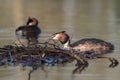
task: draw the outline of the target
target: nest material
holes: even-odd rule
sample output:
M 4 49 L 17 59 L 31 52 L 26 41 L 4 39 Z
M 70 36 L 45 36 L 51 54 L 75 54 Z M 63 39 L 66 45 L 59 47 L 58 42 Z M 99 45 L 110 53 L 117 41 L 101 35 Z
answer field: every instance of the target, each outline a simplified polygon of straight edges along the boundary
M 77 65 L 76 63 L 77 68 L 73 70 L 73 74 L 77 72 L 79 73 L 85 69 L 88 65 L 87 57 L 88 58 L 107 58 L 111 61 L 111 65 L 110 63 L 109 67 L 115 67 L 120 63 L 114 58 L 104 57 L 100 57 L 96 55 L 94 55 L 94 52 L 83 52 L 72 50 L 66 50 L 61 48 L 55 43 L 50 43 L 46 42 L 44 43 L 40 43 L 35 45 L 27 46 L 27 47 L 22 44 L 24 46 L 19 47 L 18 45 L 10 45 L 4 46 L 0 48 L 0 64 L 1 66 L 5 64 L 7 62 L 11 64 L 11 63 L 16 65 L 17 64 L 21 64 L 23 67 L 28 66 L 32 67 L 32 69 L 29 73 L 28 76 L 28 80 L 30 80 L 31 74 L 31 73 L 39 67 L 43 67 L 47 65 L 48 66 L 54 66 L 58 64 L 68 63 L 73 61 L 76 60 L 77 60 Z
M 4 64 L 4 59 L 7 59 L 8 62 L 17 63 L 25 63 L 27 64 L 23 64 L 27 66 L 28 63 L 30 63 L 29 65 L 31 64 L 32 67 L 32 64 L 37 64 L 37 67 L 39 63 L 39 66 L 47 64 L 53 64 L 53 65 L 65 62 L 70 62 L 74 60 L 75 59 L 81 63 L 81 64 L 85 64 L 88 62 L 83 59 L 85 58 L 81 58 L 79 55 L 79 54 L 72 50 L 70 51 L 62 49 L 58 46 L 54 45 L 56 44 L 46 43 L 39 43 L 39 45 L 33 47 L 31 46 L 26 47 L 24 46 L 20 47 L 16 46 L 8 45 L 1 48 L 0 49 L 0 59 L 1 65 Z

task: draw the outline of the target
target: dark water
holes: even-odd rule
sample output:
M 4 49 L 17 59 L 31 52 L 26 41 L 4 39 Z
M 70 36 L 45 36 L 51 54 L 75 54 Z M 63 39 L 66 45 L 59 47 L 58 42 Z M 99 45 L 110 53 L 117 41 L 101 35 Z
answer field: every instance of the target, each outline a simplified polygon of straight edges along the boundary
M 34 17 L 36 17 L 39 21 L 40 22 L 39 26 L 40 26 L 42 30 L 42 34 L 39 40 L 40 42 L 44 42 L 51 34 L 64 30 L 69 34 L 73 36 L 72 41 L 73 42 L 83 38 L 90 37 L 99 38 L 110 42 L 114 44 L 115 46 L 115 52 L 106 56 L 114 57 L 120 61 L 120 41 L 119 43 L 120 37 L 119 38 L 120 32 L 120 27 L 119 29 L 120 23 L 120 4 L 119 6 L 120 1 L 118 0 L 11 0 L 1 0 L 0 3 L 0 43 L 1 47 L 3 45 L 12 44 L 16 39 L 14 32 L 17 27 L 25 24 L 27 19 L 29 16 Z M 108 67 L 110 63 L 108 60 L 104 59 L 100 59 L 96 60 L 89 60 L 89 64 L 91 64 L 80 74 L 78 74 L 72 75 L 72 69 L 73 71 L 76 67 L 74 66 L 75 62 L 65 65 L 67 66 L 50 67 L 46 67 L 45 70 L 47 71 L 41 71 L 43 70 L 39 69 L 32 74 L 32 80 L 119 80 L 120 68 L 119 64 L 118 66 L 114 68 L 110 68 Z M 3 68 L 5 67 L 0 67 L 0 80 L 27 80 L 27 74 L 31 68 L 27 68 L 24 72 L 19 65 L 15 67 L 11 67 Z

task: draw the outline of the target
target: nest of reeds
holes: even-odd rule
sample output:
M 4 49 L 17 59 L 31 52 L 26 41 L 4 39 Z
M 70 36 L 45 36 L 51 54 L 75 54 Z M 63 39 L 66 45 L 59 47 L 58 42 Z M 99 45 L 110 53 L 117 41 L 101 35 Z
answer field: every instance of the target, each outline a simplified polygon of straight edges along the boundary
M 81 71 L 85 69 L 84 68 L 88 66 L 88 63 L 87 58 L 89 58 L 90 54 L 94 52 L 83 52 L 72 50 L 67 50 L 60 48 L 60 47 L 57 43 L 53 41 L 52 43 L 48 42 L 43 43 L 39 43 L 35 45 L 30 45 L 26 47 L 26 46 L 21 43 L 23 45 L 21 46 L 16 45 L 18 44 L 10 45 L 6 45 L 0 48 L 0 64 L 1 66 L 5 64 L 7 62 L 11 64 L 18 65 L 16 64 L 21 64 L 23 67 L 28 66 L 32 67 L 34 69 L 31 71 L 30 71 L 29 75 L 30 75 L 32 71 L 33 72 L 35 70 L 39 67 L 48 66 L 56 66 L 54 65 L 69 63 L 75 60 L 77 61 L 76 66 L 77 64 L 77 68 L 72 72 L 74 73 L 79 70 L 80 73 Z M 109 59 L 111 62 L 110 67 L 114 67 L 118 65 L 118 61 L 117 60 L 113 58 L 109 58 Z M 30 76 L 29 77 L 29 80 L 30 80 Z

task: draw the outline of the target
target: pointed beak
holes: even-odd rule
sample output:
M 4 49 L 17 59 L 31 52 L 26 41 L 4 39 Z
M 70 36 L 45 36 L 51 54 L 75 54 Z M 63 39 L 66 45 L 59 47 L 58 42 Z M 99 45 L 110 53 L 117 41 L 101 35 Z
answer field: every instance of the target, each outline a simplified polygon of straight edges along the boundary
M 53 39 L 55 35 L 51 35 L 50 38 L 49 36 L 47 40 L 53 40 Z

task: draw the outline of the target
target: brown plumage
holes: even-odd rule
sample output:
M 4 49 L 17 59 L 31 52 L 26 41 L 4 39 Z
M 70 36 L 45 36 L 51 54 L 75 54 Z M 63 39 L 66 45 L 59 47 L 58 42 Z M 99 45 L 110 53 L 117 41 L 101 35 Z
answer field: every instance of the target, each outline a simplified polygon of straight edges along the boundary
M 79 40 L 71 44 L 70 41 L 69 35 L 64 31 L 63 31 L 56 33 L 51 36 L 52 39 L 59 40 L 63 45 L 64 43 L 64 48 L 66 49 L 70 49 L 79 50 L 84 52 L 85 51 L 93 51 L 97 54 L 103 54 L 111 52 L 114 50 L 114 45 L 110 43 L 100 39 L 92 38 L 87 38 Z

